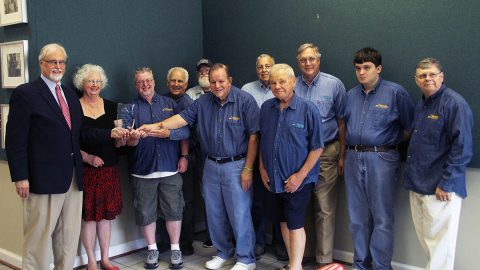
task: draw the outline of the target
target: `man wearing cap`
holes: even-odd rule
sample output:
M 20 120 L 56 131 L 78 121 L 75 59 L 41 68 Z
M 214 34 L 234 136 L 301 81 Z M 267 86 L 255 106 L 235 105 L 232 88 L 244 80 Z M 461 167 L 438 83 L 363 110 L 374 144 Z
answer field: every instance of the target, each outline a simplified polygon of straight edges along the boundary
M 208 59 L 203 58 L 198 61 L 196 65 L 198 83 L 199 84 L 187 90 L 186 93 L 192 100 L 196 100 L 197 99 L 202 95 L 210 91 L 209 72 L 212 65 L 213 65 L 211 61 Z

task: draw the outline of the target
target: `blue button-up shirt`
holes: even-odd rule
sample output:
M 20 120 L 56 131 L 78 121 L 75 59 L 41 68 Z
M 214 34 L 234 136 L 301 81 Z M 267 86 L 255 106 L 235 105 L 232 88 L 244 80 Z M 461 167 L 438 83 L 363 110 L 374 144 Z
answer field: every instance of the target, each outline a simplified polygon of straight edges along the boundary
M 217 157 L 234 157 L 242 154 L 246 154 L 247 150 L 249 136 L 258 132 L 258 115 L 259 109 L 253 97 L 249 94 L 232 85 L 226 101 L 223 105 L 217 97 L 210 92 L 205 94 L 200 97 L 190 106 L 179 114 L 191 127 L 196 123 L 202 151 L 205 155 Z
M 437 187 L 448 192 L 454 192 L 463 198 L 467 196 L 466 187 L 466 177 L 465 173 L 466 167 L 473 155 L 472 144 L 472 132 L 473 120 L 472 113 L 468 104 L 460 95 L 453 90 L 443 85 L 438 91 L 427 99 L 423 97 L 417 104 L 415 111 L 415 116 L 411 131 L 411 136 L 407 158 L 404 185 L 406 189 L 425 195 L 434 194 Z
M 345 93 L 346 93 L 344 84 L 337 78 L 327 73 L 319 72 L 312 82 L 310 86 L 306 83 L 302 76 L 297 77 L 297 82 L 295 88 L 295 94 L 314 103 L 318 108 L 322 117 L 322 128 L 325 142 L 329 143 L 330 142 L 338 139 L 339 132 L 337 119 L 343 119 L 345 103 Z
M 260 108 L 265 101 L 269 99 L 274 98 L 274 96 L 269 86 L 267 87 L 260 82 L 260 80 L 259 80 L 248 83 L 246 84 L 240 89 L 252 95 L 257 103 L 258 107 Z
M 381 146 L 387 146 L 396 145 L 402 142 L 403 130 L 409 130 L 411 124 L 413 119 L 414 105 L 408 93 L 401 85 L 385 80 L 380 79 L 374 89 L 370 91 L 368 95 L 364 92 L 362 85 L 358 85 L 347 92 L 347 96 L 345 110 L 346 134 L 346 145 L 352 145 Z
M 177 172 L 178 152 L 179 146 L 178 141 L 189 137 L 190 134 L 188 126 L 183 128 L 171 130 L 169 139 L 164 139 L 153 137 L 147 137 L 140 140 L 137 146 L 130 149 L 128 153 L 129 167 L 130 174 L 143 175 L 147 175 L 156 172 Z M 122 113 L 122 118 L 125 122 L 126 126 L 131 126 L 135 118 L 135 128 L 145 124 L 149 124 L 159 122 L 174 115 L 179 112 L 175 100 L 159 95 L 155 93 L 150 103 L 140 96 L 135 99 L 124 107 Z
M 320 113 L 313 103 L 304 99 L 294 95 L 290 105 L 281 111 L 279 103 L 276 99 L 270 99 L 263 104 L 260 113 L 260 135 L 261 133 L 260 147 L 263 163 L 267 171 L 270 181 L 270 190 L 275 193 L 285 192 L 284 185 L 284 181 L 299 170 L 303 166 L 310 151 L 323 147 L 322 124 Z M 320 169 L 318 161 L 308 174 L 299 188 L 309 183 L 316 183 Z
M 179 96 L 175 96 L 170 94 L 171 93 L 168 93 L 163 96 L 165 96 L 171 98 L 177 103 L 178 110 L 181 111 L 182 111 L 193 103 L 193 101 L 191 97 L 190 97 L 186 94 L 185 93 Z

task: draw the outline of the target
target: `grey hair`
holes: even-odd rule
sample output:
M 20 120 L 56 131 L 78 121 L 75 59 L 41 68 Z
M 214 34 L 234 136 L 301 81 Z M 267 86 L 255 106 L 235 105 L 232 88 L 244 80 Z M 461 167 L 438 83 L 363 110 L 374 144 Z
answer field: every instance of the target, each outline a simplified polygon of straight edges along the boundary
M 85 81 L 85 80 L 90 74 L 95 73 L 99 74 L 103 82 L 101 88 L 101 89 L 105 88 L 108 84 L 108 79 L 103 68 L 101 66 L 92 64 L 84 64 L 75 74 L 73 78 L 73 82 L 76 88 L 82 91 L 83 91 L 83 85 Z
M 168 70 L 166 80 L 167 78 L 167 83 L 170 79 L 171 73 L 175 71 L 179 71 L 183 73 L 185 78 L 185 82 L 188 82 L 189 78 L 189 75 L 187 70 L 181 67 L 174 67 Z
M 135 76 L 139 73 L 149 73 L 152 75 L 152 79 L 154 77 L 153 74 L 153 72 L 151 68 L 149 67 L 143 66 L 145 67 L 140 67 L 135 69 Z
M 312 49 L 315 51 L 316 56 L 320 59 L 321 55 L 317 46 L 316 46 L 312 43 L 305 43 L 301 45 L 300 45 L 298 49 L 297 50 L 297 60 L 299 60 L 299 57 L 301 53 L 307 49 L 311 48 Z
M 44 59 L 51 54 L 56 51 L 60 51 L 64 54 L 65 58 L 66 61 L 67 57 L 67 54 L 63 46 L 57 43 L 46 44 L 42 49 L 41 48 L 38 58 L 39 61 L 45 60 Z
M 432 57 L 428 57 L 419 61 L 416 66 L 416 69 L 425 69 L 435 66 L 442 72 L 443 70 L 442 66 L 439 60 L 436 59 Z
M 270 71 L 271 76 L 273 76 L 275 74 L 285 74 L 291 77 L 295 78 L 294 70 L 293 69 L 290 65 L 282 63 L 278 64 L 273 65 Z
M 269 58 L 272 62 L 272 64 L 275 64 L 275 61 L 273 57 L 267 54 L 262 54 L 258 56 L 256 60 L 256 65 L 258 65 L 259 60 L 263 58 Z

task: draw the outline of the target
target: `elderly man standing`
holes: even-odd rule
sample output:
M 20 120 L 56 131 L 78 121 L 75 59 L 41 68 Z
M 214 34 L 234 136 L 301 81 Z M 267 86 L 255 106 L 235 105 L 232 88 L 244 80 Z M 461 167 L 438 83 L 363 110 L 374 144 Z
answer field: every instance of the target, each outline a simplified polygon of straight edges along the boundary
M 322 118 L 314 104 L 294 94 L 296 79 L 292 68 L 285 64 L 277 64 L 272 67 L 270 79 L 271 88 L 276 98 L 266 101 L 262 106 L 260 114 L 260 170 L 263 183 L 266 188 L 275 194 L 278 208 L 276 216 L 281 225 L 282 234 L 289 257 L 289 264 L 281 269 L 301 270 L 306 238 L 304 227 L 305 213 L 320 170 L 318 160 L 323 151 Z
M 427 255 L 428 261 L 426 270 L 453 270 L 457 235 L 462 199 L 466 197 L 466 167 L 472 157 L 472 133 L 473 119 L 471 109 L 463 97 L 443 84 L 444 76 L 441 64 L 437 59 L 427 58 L 417 62 L 415 80 L 423 95 L 421 100 L 417 103 L 411 133 L 412 134 L 408 151 L 404 187 L 410 191 L 410 200 L 413 222 L 421 245 Z
M 149 133 L 160 132 L 166 129 L 173 129 L 197 123 L 200 143 L 203 152 L 207 157 L 204 167 L 203 182 L 203 189 L 209 226 L 210 235 L 217 250 L 217 256 L 206 262 L 205 267 L 209 269 L 218 269 L 230 263 L 235 251 L 237 262 L 232 270 L 251 270 L 255 268 L 254 244 L 255 238 L 251 217 L 252 183 L 253 164 L 257 153 L 258 107 L 253 97 L 233 85 L 226 65 L 218 63 L 212 66 L 210 73 L 211 92 L 202 96 L 189 107 L 181 113 L 154 125 L 145 125 L 139 129 Z M 237 241 L 234 249 L 231 237 L 232 228 Z
M 194 224 L 194 206 L 193 206 L 195 194 L 195 180 L 193 164 L 189 163 L 187 170 L 181 174 L 183 180 L 183 184 L 182 188 L 185 205 L 182 222 L 182 226 L 180 238 L 180 248 L 183 255 L 192 255 L 194 252 L 193 244 Z M 181 67 L 172 67 L 167 73 L 167 87 L 169 92 L 165 95 L 176 101 L 178 110 L 182 111 L 193 103 L 193 101 L 185 92 L 188 85 L 188 71 Z M 160 252 L 164 247 L 164 251 L 170 248 L 169 237 L 163 222 L 162 224 L 157 224 L 161 232 L 161 241 L 158 247 Z M 195 161 L 193 153 L 185 156 L 180 156 L 188 163 L 191 159 Z M 192 145 L 192 141 L 193 137 L 190 137 L 190 145 Z
M 126 134 L 126 130 L 118 129 L 111 130 L 82 129 L 82 110 L 78 99 L 74 91 L 60 82 L 65 72 L 67 56 L 65 49 L 61 45 L 53 43 L 42 47 L 38 58 L 41 74 L 39 78 L 32 82 L 18 86 L 11 95 L 9 118 L 6 135 L 6 152 L 12 180 L 15 184 L 17 192 L 24 204 L 24 234 L 25 238 L 22 262 L 22 269 L 29 270 L 50 269 L 52 248 L 54 269 L 73 269 L 80 234 L 83 190 L 83 174 L 82 157 L 80 151 L 80 139 L 86 142 L 108 142 L 111 137 L 120 138 Z
M 183 181 L 179 173 L 184 172 L 187 168 L 188 142 L 187 138 L 190 134 L 188 127 L 164 132 L 151 132 L 152 136 L 141 139 L 137 136 L 131 136 L 126 145 L 133 146 L 128 153 L 129 171 L 133 184 L 134 203 L 136 224 L 140 226 L 149 250 L 145 264 L 145 268 L 154 269 L 158 267 L 158 258 L 159 254 L 155 238 L 157 216 L 166 221 L 166 226 L 171 245 L 171 251 L 170 268 L 177 269 L 184 267 L 179 242 L 184 205 L 182 190 Z M 123 108 L 124 124 L 131 128 L 145 124 L 161 121 L 179 112 L 176 102 L 169 98 L 158 95 L 155 91 L 155 82 L 152 70 L 146 66 L 135 70 L 135 85 L 139 96 Z M 182 140 L 180 148 L 178 140 Z
M 345 163 L 345 181 L 350 221 L 350 230 L 352 235 L 354 248 L 353 268 L 358 270 L 375 269 L 381 270 L 392 269 L 391 262 L 393 253 L 394 223 L 394 205 L 400 174 L 400 155 L 398 151 L 398 144 L 407 139 L 409 135 L 408 130 L 412 122 L 414 105 L 405 89 L 401 85 L 379 78 L 382 70 L 382 57 L 377 50 L 370 48 L 364 48 L 356 52 L 353 62 L 357 78 L 360 84 L 347 92 L 347 100 L 345 108 L 346 136 L 347 149 Z
M 345 86 L 338 78 L 320 71 L 320 59 L 321 55 L 317 47 L 311 43 L 305 43 L 298 48 L 297 53 L 298 66 L 303 74 L 297 78 L 295 89 L 296 95 L 311 101 L 317 106 L 322 117 L 323 128 L 323 135 L 325 146 L 320 161 L 320 172 L 314 192 L 314 198 L 316 242 L 316 250 L 315 255 L 318 268 L 333 262 L 333 251 L 335 228 L 335 221 L 338 189 L 336 185 L 338 177 L 343 174 L 345 146 L 345 125 L 343 117 L 345 99 Z
M 198 85 L 195 86 L 187 90 L 186 93 L 192 100 L 196 100 L 197 99 L 204 94 L 210 91 L 209 71 L 213 64 L 212 63 L 209 59 L 208 59 L 203 58 L 198 61 L 196 65 Z
M 257 260 L 265 253 L 265 245 L 266 241 L 265 226 L 267 219 L 266 212 L 271 212 L 266 210 L 273 198 L 266 190 L 263 185 L 258 168 L 258 157 L 255 162 L 253 174 L 253 190 L 252 213 L 252 217 L 254 226 L 256 241 L 254 252 Z M 275 64 L 274 58 L 267 54 L 261 54 L 256 61 L 256 71 L 258 80 L 246 84 L 241 88 L 252 95 L 260 108 L 265 101 L 274 97 L 274 96 L 270 88 L 270 84 L 269 80 L 271 67 Z M 272 233 L 273 238 L 272 243 L 276 244 L 275 251 L 276 255 L 279 260 L 288 260 L 288 256 L 286 253 L 281 236 L 280 228 L 278 222 L 273 224 Z

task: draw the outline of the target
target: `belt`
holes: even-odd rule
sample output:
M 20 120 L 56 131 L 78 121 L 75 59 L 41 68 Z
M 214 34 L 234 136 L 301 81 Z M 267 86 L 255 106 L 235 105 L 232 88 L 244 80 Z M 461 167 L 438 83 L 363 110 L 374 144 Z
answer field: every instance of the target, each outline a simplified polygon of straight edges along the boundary
M 353 146 L 347 146 L 348 151 L 349 150 L 353 150 L 359 152 L 385 152 L 398 149 L 398 147 L 397 145 L 385 146 L 369 146 L 359 145 L 355 145 Z
M 233 157 L 219 158 L 220 157 L 207 156 L 208 159 L 220 164 L 236 161 L 237 161 L 244 158 L 245 156 L 245 154 L 241 154 Z

